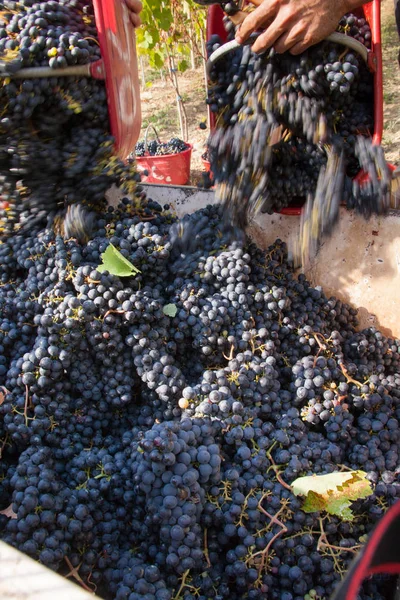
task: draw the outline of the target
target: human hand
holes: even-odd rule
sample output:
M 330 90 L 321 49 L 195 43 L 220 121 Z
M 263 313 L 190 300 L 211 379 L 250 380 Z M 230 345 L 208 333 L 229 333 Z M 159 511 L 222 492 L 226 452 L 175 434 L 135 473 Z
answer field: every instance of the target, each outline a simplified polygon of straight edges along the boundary
M 140 0 L 125 0 L 125 2 L 129 10 L 129 14 L 130 20 L 135 29 L 136 28 L 140 26 L 142 22 L 141 21 L 139 14 L 142 10 L 143 6 Z
M 264 29 L 252 46 L 253 52 L 261 52 L 273 46 L 278 53 L 289 51 L 293 54 L 300 54 L 310 46 L 323 40 L 335 30 L 342 16 L 353 9 L 363 4 L 366 0 L 250 0 L 253 4 L 258 5 L 256 9 L 247 16 L 241 25 L 236 35 L 236 40 L 240 43 L 245 42 L 252 32 Z

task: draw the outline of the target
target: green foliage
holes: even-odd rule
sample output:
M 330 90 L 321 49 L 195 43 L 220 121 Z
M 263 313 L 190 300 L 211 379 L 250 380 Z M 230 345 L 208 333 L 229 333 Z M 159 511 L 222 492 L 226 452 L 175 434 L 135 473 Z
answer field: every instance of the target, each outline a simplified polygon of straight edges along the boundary
M 366 478 L 366 473 L 362 471 L 349 471 L 345 472 L 337 472 L 324 475 L 314 475 L 305 477 L 301 477 L 295 480 L 292 485 L 293 494 L 306 497 L 302 509 L 306 512 L 317 512 L 324 511 L 330 514 L 338 516 L 345 520 L 349 521 L 353 520 L 353 514 L 350 508 L 352 502 L 359 499 L 365 498 L 371 495 L 373 491 L 369 482 Z
M 140 271 L 127 259 L 122 255 L 120 251 L 111 244 L 110 244 L 101 256 L 102 260 L 102 264 L 97 267 L 97 271 L 101 273 L 107 271 L 111 274 L 120 277 L 128 277 L 137 275 Z
M 205 10 L 195 4 L 193 0 L 172 0 L 168 2 L 161 0 L 142 0 L 143 8 L 141 15 L 143 25 L 137 31 L 137 43 L 139 55 L 145 55 L 148 59 L 151 67 L 158 69 L 162 68 L 168 55 L 179 55 L 185 57 L 189 56 L 190 37 L 198 39 L 200 35 L 204 35 L 206 14 Z M 178 70 L 183 73 L 188 67 L 188 63 L 184 58 L 178 62 Z
M 179 61 L 177 66 L 179 72 L 185 72 L 189 67 L 189 66 L 188 62 L 184 59 L 180 61 Z

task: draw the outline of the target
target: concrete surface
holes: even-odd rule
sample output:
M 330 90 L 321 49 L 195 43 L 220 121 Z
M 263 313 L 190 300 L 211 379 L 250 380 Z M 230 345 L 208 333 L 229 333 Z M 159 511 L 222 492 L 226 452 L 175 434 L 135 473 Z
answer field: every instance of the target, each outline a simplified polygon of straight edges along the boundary
M 93 600 L 94 596 L 65 578 L 57 574 L 13 548 L 0 541 L 0 600 Z

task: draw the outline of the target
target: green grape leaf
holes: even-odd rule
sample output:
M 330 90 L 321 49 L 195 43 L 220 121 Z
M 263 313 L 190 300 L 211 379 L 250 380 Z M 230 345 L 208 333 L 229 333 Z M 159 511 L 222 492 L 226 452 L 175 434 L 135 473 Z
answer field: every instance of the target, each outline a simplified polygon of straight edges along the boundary
M 178 310 L 175 304 L 168 304 L 163 307 L 163 313 L 167 316 L 171 317 L 175 317 L 177 313 Z
M 97 267 L 97 271 L 101 273 L 107 271 L 111 274 L 120 277 L 128 277 L 137 275 L 140 271 L 127 259 L 122 255 L 120 251 L 111 244 L 110 244 L 101 256 L 102 260 L 102 264 Z
M 178 71 L 181 72 L 185 72 L 189 67 L 189 66 L 188 62 L 184 59 L 178 62 Z
M 152 65 L 153 63 L 156 68 L 161 69 L 164 65 L 164 58 L 160 52 L 155 51 L 152 56 L 151 59 Z
M 298 496 L 304 496 L 305 500 L 302 509 L 306 512 L 315 512 L 324 511 L 330 514 L 338 516 L 344 520 L 350 521 L 353 520 L 353 514 L 350 507 L 353 501 L 370 496 L 373 492 L 370 482 L 366 478 L 366 472 L 359 471 L 336 472 L 324 475 L 315 475 L 297 478 L 292 484 L 293 493 Z

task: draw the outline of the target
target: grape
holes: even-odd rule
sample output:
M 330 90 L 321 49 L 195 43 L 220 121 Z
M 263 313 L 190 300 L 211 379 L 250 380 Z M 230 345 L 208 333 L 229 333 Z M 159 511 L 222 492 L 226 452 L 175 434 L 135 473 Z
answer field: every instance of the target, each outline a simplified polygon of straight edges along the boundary
M 399 498 L 400 340 L 389 338 L 373 328 L 358 331 L 357 310 L 311 285 L 303 275 L 296 275 L 285 244 L 279 239 L 264 252 L 251 242 L 218 205 L 206 207 L 178 221 L 170 209 L 147 198 L 137 187 L 132 198 L 107 209 L 70 202 L 54 219 L 26 218 L 29 227 L 9 227 L 0 244 L 0 539 L 62 574 L 75 569 L 88 589 L 100 588 L 105 598 L 160 600 L 183 599 L 315 600 L 329 597 L 354 559 L 354 553 L 384 514 Z M 290 486 L 297 477 L 332 473 L 345 468 L 365 471 L 374 493 L 352 503 L 353 522 L 323 514 L 324 545 L 322 549 L 320 513 L 306 513 Z M 48 11 L 54 13 L 54 24 L 41 36 L 41 23 L 28 23 L 37 45 L 58 50 L 48 39 L 65 46 L 65 60 L 69 46 L 89 52 L 90 40 L 80 46 L 64 36 L 68 17 L 78 27 L 82 14 L 91 14 L 90 5 L 77 1 L 35 3 L 27 0 L 18 4 L 41 20 Z M 312 91 L 339 60 L 334 48 L 326 58 L 332 66 L 326 71 L 323 59 L 311 69 L 300 59 L 299 85 Z M 120 277 L 99 267 L 110 243 L 138 270 L 135 275 Z M 372 579 L 360 590 L 360 600 L 389 598 L 386 581 Z M 81 144 L 86 158 L 102 137 L 104 129 L 93 130 Z M 358 142 L 360 159 L 379 169 L 381 157 Z M 6 2 L 11 27 L 18 34 L 19 22 L 13 17 L 14 3 Z M 347 53 L 345 73 L 354 73 L 355 59 Z M 80 125 L 69 141 L 68 156 L 79 139 Z M 40 118 L 52 131 L 56 112 Z M 24 81 L 18 94 L 32 94 L 34 89 Z M 75 175 L 67 178 L 74 194 Z M 376 192 L 376 180 L 371 177 L 371 193 Z M 83 164 L 75 173 L 86 172 Z
M 206 207 L 179 222 L 160 205 L 139 195 L 150 220 L 142 221 L 129 200 L 103 214 L 91 213 L 91 238 L 64 238 L 49 227 L 11 236 L 0 247 L 5 258 L 0 267 L 0 390 L 0 439 L 4 445 L 0 470 L 1 510 L 11 507 L 17 518 L 1 517 L 0 538 L 46 565 L 63 573 L 65 556 L 89 587 L 93 581 L 111 599 L 125 596 L 172 599 L 183 577 L 206 597 L 214 589 L 217 596 L 261 599 L 267 591 L 273 597 L 306 595 L 311 591 L 328 598 L 340 578 L 329 555 L 319 553 L 319 513 L 304 513 L 301 501 L 286 486 L 301 475 L 334 473 L 340 465 L 366 471 L 375 493 L 352 507 L 357 517 L 350 528 L 336 516 L 325 522 L 327 542 L 343 549 L 339 556 L 344 569 L 352 562 L 354 548 L 400 495 L 397 467 L 399 459 L 400 342 L 371 329 L 357 331 L 357 311 L 311 286 L 302 274 L 295 278 L 285 245 L 279 240 L 265 252 L 227 227 L 221 206 Z M 97 270 L 102 254 L 111 242 L 139 271 L 135 277 L 123 278 Z M 260 569 L 259 558 L 281 527 L 271 530 L 271 516 L 276 514 L 287 530 L 274 539 L 268 569 Z M 185 251 L 176 232 L 190 232 L 191 251 Z M 163 313 L 166 303 L 176 305 L 175 317 Z M 385 598 L 383 589 L 377 584 L 372 597 Z
M 175 137 L 166 142 L 159 142 L 156 140 L 150 141 L 147 145 L 147 153 L 146 150 L 145 141 L 143 140 L 137 142 L 134 153 L 129 156 L 132 160 L 135 156 L 139 157 L 147 156 L 161 156 L 181 153 L 190 147 L 183 141 Z
M 126 193 L 132 192 L 140 178 L 130 164 L 126 165 L 114 156 L 108 116 L 106 92 L 104 82 L 88 78 L 62 77 L 21 80 L 6 80 L 0 91 L 0 98 L 4 108 L 0 125 L 0 199 L 8 204 L 0 208 L 0 232 L 6 236 L 15 229 L 28 228 L 52 222 L 60 228 L 70 205 L 83 203 L 88 207 L 105 206 L 105 193 L 112 183 L 118 183 L 126 188 Z M 0 42 L 0 57 L 11 71 L 23 68 L 48 66 L 61 69 L 68 66 L 88 64 L 101 58 L 92 3 L 74 0 L 35 3 L 28 0 L 17 3 L 4 3 L 2 38 Z M 69 236 L 74 220 L 81 229 L 82 220 L 76 212 L 69 212 L 65 235 Z M 88 231 L 84 228 L 83 235 L 87 237 Z
M 295 260 L 304 265 L 317 251 L 322 240 L 333 232 L 338 220 L 340 202 L 344 201 L 364 217 L 387 212 L 389 205 L 390 173 L 381 147 L 372 144 L 373 120 L 373 77 L 360 57 L 350 51 L 329 42 L 323 42 L 312 47 L 298 57 L 288 53 L 278 54 L 272 49 L 260 55 L 251 52 L 250 46 L 241 47 L 218 60 L 211 70 L 208 103 L 219 124 L 208 139 L 208 154 L 215 183 L 217 199 L 223 204 L 227 219 L 234 227 L 243 228 L 261 211 L 270 213 L 281 210 L 291 204 L 305 205 L 298 243 L 292 249 Z M 350 16 L 351 26 L 343 18 L 339 30 L 358 37 L 354 23 L 369 29 L 364 20 Z M 222 45 L 218 36 L 211 36 L 207 46 L 209 54 Z M 369 179 L 352 183 L 351 179 L 359 172 L 361 167 Z

